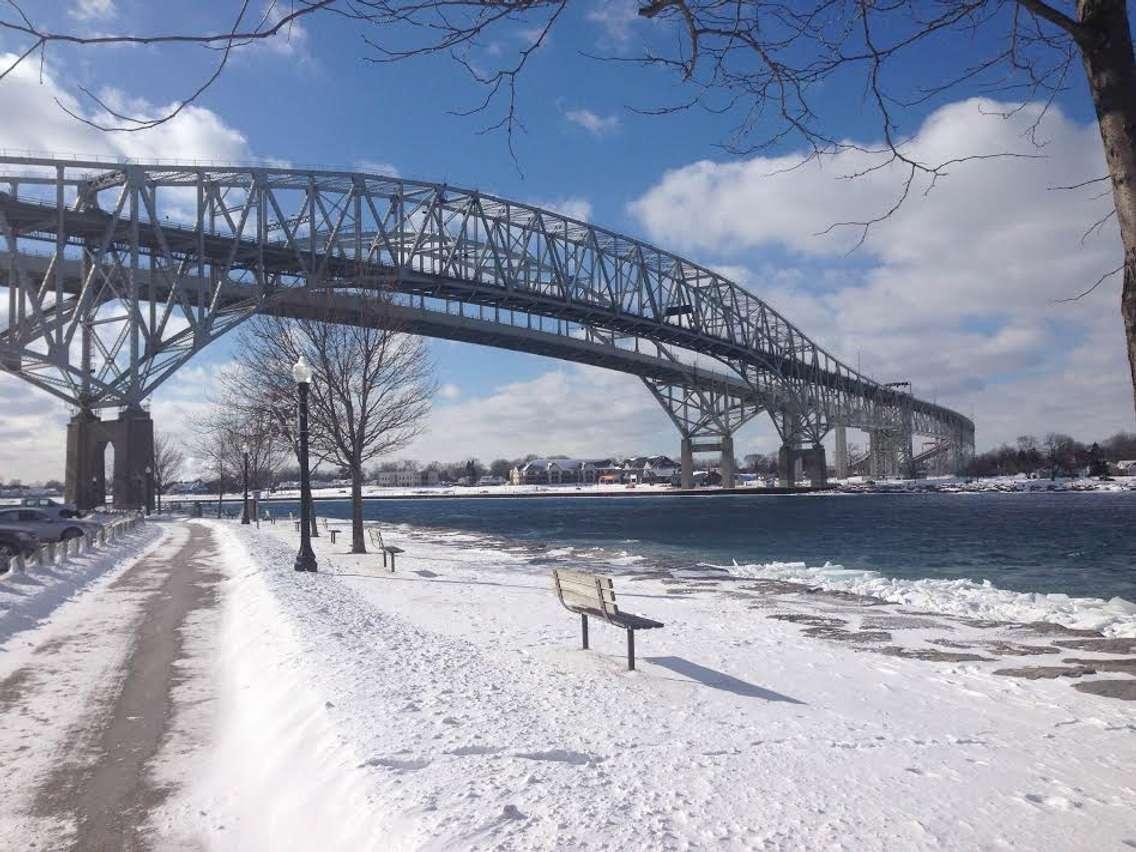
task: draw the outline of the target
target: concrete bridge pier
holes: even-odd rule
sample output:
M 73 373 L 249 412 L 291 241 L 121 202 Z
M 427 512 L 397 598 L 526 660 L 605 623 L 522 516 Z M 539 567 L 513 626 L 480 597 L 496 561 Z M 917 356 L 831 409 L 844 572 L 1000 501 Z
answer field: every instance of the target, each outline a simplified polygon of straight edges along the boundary
M 821 443 L 816 443 L 803 453 L 806 477 L 810 480 L 811 487 L 822 488 L 827 486 L 827 469 L 826 452 L 824 447 Z
M 736 484 L 736 470 L 733 439 L 731 433 L 717 436 L 703 436 L 701 440 L 696 441 L 695 437 L 687 436 L 682 437 L 680 456 L 680 484 L 683 489 L 694 487 L 694 453 L 720 452 L 719 470 L 722 488 L 733 488 Z
M 140 408 L 125 409 L 116 420 L 102 421 L 91 409 L 81 409 L 68 424 L 65 481 L 65 499 L 81 509 L 91 509 L 106 502 L 105 450 L 108 444 L 114 447 L 113 492 L 113 506 L 120 509 L 142 508 L 146 506 L 148 495 L 146 467 L 153 464 L 153 424 L 149 413 Z
M 843 424 L 834 426 L 834 462 L 835 474 L 838 479 L 844 479 L 848 477 L 849 473 L 849 463 L 846 428 Z
M 780 487 L 793 487 L 803 478 L 808 478 L 812 487 L 824 487 L 827 483 L 827 466 L 826 453 L 823 445 L 816 443 L 809 447 L 800 447 L 784 443 L 780 449 L 778 469 Z
M 683 436 L 681 443 L 680 458 L 680 486 L 684 489 L 690 489 L 694 487 L 693 442 L 689 436 Z
M 894 472 L 893 465 L 889 465 L 887 441 L 883 430 L 869 430 L 869 448 L 868 471 L 870 478 L 882 478 Z
M 721 437 L 720 446 L 720 461 L 719 468 L 722 488 L 734 488 L 736 484 L 736 477 L 734 447 L 732 435 L 726 434 Z

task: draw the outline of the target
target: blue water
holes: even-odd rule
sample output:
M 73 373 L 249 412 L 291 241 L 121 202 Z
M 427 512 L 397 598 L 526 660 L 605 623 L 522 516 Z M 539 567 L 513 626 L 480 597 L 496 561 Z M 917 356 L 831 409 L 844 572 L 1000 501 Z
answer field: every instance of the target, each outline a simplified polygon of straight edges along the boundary
M 684 567 L 706 562 L 718 564 L 796 561 L 817 567 L 828 562 L 855 569 L 871 569 L 893 577 L 988 580 L 1002 589 L 1136 600 L 1136 493 L 989 494 L 940 494 L 780 496 L 383 500 L 365 502 L 365 517 L 385 523 L 458 530 L 522 544 L 600 548 L 614 558 L 625 554 L 645 557 L 636 567 Z M 318 515 L 350 518 L 349 501 L 318 501 Z M 295 503 L 273 503 L 274 512 L 298 511 Z

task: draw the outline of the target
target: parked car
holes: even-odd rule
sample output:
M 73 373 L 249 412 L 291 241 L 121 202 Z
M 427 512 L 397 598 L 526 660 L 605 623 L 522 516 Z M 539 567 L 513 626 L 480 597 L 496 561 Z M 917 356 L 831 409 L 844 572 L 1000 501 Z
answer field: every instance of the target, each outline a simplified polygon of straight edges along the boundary
M 35 552 L 38 546 L 36 537 L 29 533 L 17 530 L 0 528 L 0 571 L 4 568 L 4 563 L 8 558 L 19 555 L 28 556 Z
M 72 504 L 62 503 L 51 498 L 41 497 L 26 497 L 21 502 L 21 506 L 31 509 L 37 509 L 54 517 L 65 518 L 83 518 L 85 513 L 79 510 Z
M 0 511 L 0 529 L 14 530 L 29 533 L 42 542 L 56 542 L 81 536 L 100 528 L 97 523 L 79 519 L 54 517 L 41 510 L 21 508 Z

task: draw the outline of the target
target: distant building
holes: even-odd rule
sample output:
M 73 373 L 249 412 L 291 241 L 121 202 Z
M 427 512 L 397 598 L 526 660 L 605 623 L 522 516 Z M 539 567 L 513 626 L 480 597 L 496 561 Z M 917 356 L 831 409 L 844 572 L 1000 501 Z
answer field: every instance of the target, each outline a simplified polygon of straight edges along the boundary
M 507 481 L 504 477 L 496 475 L 485 475 L 478 479 L 477 485 L 482 486 L 493 486 L 506 484 Z
M 591 484 L 597 481 L 601 465 L 608 460 L 598 462 L 594 460 L 564 458 L 566 459 L 534 459 L 512 470 L 510 480 L 515 484 Z
M 1136 475 L 1136 460 L 1122 460 L 1114 463 L 1112 466 L 1115 473 L 1126 476 Z
M 403 469 L 380 471 L 377 478 L 376 483 L 381 487 L 401 487 L 406 488 L 417 487 L 421 481 L 420 476 L 418 471 L 407 468 Z

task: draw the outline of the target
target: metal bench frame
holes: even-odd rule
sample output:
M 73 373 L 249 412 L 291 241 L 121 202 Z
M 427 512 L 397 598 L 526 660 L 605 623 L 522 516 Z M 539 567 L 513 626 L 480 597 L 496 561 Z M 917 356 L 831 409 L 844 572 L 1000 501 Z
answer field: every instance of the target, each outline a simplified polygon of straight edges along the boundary
M 394 546 L 389 546 L 384 543 L 380 528 L 374 526 L 366 528 L 372 545 L 380 549 L 383 554 L 383 564 L 386 568 L 388 555 L 390 560 L 389 569 L 391 573 L 395 573 L 395 558 L 397 554 L 405 552 L 404 549 Z
M 635 631 L 662 628 L 663 623 L 621 611 L 617 605 L 612 577 L 593 573 L 559 569 L 552 571 L 553 587 L 561 604 L 569 611 L 581 615 L 582 649 L 589 650 L 588 617 L 592 616 L 603 620 L 615 627 L 626 630 L 628 670 L 635 670 Z

